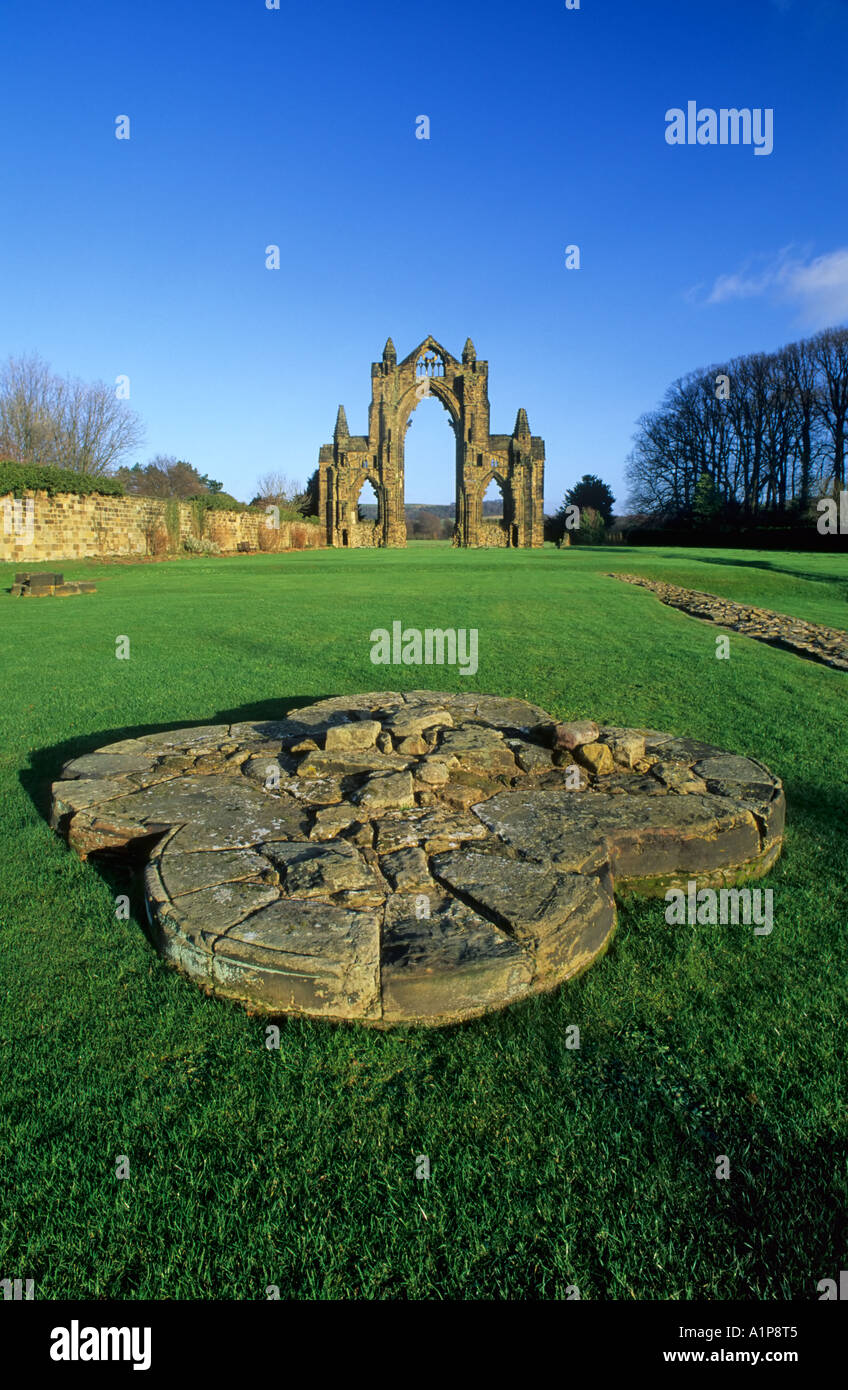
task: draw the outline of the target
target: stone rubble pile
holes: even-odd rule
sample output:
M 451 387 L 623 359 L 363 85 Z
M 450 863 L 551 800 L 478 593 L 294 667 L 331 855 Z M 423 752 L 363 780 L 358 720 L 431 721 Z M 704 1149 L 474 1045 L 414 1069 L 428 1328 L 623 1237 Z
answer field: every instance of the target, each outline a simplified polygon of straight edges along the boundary
M 632 575 L 618 574 L 608 576 L 646 588 L 657 595 L 661 601 L 691 615 L 710 621 L 758 640 L 787 649 L 836 669 L 848 670 L 848 632 L 794 618 L 768 610 L 737 603 L 722 597 Z

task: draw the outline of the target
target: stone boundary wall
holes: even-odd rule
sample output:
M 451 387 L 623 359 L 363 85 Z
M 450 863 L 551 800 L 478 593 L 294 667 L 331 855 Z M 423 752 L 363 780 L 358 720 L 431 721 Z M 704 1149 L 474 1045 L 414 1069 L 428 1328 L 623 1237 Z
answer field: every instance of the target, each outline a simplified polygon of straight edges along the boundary
M 181 549 L 185 537 L 198 534 L 198 512 L 190 502 L 178 501 L 179 539 L 177 547 L 172 545 L 167 526 L 168 516 L 173 517 L 173 507 L 164 499 L 87 494 L 49 494 L 43 491 L 26 491 L 21 499 L 8 495 L 0 499 L 1 530 L 0 535 L 0 561 L 25 563 L 83 558 L 102 558 L 164 554 L 173 549 Z M 324 544 L 322 528 L 314 524 L 281 521 L 276 532 L 267 526 L 265 513 L 222 511 L 207 511 L 203 517 L 203 536 L 215 541 L 224 554 L 236 552 L 239 542 L 247 542 L 254 551 L 294 549 L 292 532 L 296 529 L 303 549 Z

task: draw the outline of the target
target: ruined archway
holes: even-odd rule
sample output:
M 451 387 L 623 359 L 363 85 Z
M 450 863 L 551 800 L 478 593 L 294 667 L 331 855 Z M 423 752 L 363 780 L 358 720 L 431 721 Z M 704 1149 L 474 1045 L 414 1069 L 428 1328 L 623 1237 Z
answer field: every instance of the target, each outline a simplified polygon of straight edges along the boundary
M 344 407 L 339 405 L 333 442 L 321 448 L 319 456 L 319 507 L 328 545 L 406 546 L 404 456 L 407 427 L 416 407 L 425 396 L 435 397 L 449 414 L 456 439 L 456 512 L 453 543 L 460 546 L 541 546 L 543 537 L 544 440 L 530 434 L 526 411 L 519 408 L 512 436 L 489 434 L 488 363 L 479 360 L 469 337 L 459 361 L 430 335 L 399 363 L 391 338 L 387 341 L 381 361 L 371 365 L 372 392 L 367 435 L 350 435 Z M 495 471 L 504 499 L 503 526 L 496 532 L 483 524 L 482 497 Z M 367 529 L 358 521 L 358 500 L 365 478 L 370 479 L 380 503 L 377 522 Z

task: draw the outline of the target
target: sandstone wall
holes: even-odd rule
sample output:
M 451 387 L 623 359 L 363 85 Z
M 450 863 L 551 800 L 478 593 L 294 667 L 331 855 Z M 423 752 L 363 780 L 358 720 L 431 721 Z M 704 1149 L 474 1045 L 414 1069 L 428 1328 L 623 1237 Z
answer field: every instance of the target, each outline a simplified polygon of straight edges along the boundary
M 199 513 L 189 501 L 169 504 L 165 499 L 48 493 L 39 491 L 25 493 L 22 498 L 0 497 L 2 528 L 0 535 L 0 560 L 24 563 L 65 559 L 137 556 L 167 553 L 169 549 L 181 549 L 185 537 L 198 534 Z M 277 531 L 267 528 L 265 514 L 256 512 L 210 511 L 202 515 L 202 534 L 218 543 L 223 553 L 235 553 L 239 542 L 248 542 L 253 550 L 309 548 L 323 544 L 322 529 L 314 524 L 281 522 Z
M 485 519 L 477 529 L 475 543 L 476 547 L 507 548 L 509 541 L 508 528 L 500 519 Z
M 379 542 L 379 530 L 377 521 L 364 520 L 366 521 L 352 523 L 347 529 L 348 537 L 348 545 L 353 548 L 359 548 L 376 547 Z

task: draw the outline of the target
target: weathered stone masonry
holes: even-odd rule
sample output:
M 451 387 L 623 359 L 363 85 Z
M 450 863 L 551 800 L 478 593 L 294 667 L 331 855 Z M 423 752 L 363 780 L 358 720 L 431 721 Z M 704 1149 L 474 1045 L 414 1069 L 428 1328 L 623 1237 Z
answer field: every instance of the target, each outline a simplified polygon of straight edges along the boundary
M 285 719 L 176 729 L 112 743 L 68 762 L 53 787 L 52 823 L 80 855 L 149 853 L 144 892 L 155 939 L 164 956 L 208 990 L 267 1014 L 295 1013 L 382 1026 L 455 1023 L 548 990 L 577 975 L 603 954 L 616 927 L 615 891 L 661 898 L 669 888 L 731 887 L 765 875 L 781 853 L 786 802 L 780 781 L 762 763 L 692 740 L 647 729 L 601 727 L 589 720 L 557 725 L 548 713 L 517 698 L 421 690 L 348 695 L 288 711 Z
M 415 408 L 425 396 L 433 396 L 447 409 L 456 439 L 456 520 L 453 544 L 460 546 L 536 547 L 543 544 L 544 439 L 531 435 L 526 410 L 519 409 L 512 435 L 494 435 L 489 433 L 488 362 L 479 360 L 470 337 L 466 342 L 460 362 L 430 335 L 399 363 L 391 337 L 386 342 L 381 361 L 371 365 L 372 394 L 367 435 L 350 435 L 343 405 L 339 407 L 333 442 L 321 447 L 319 455 L 319 514 L 329 546 L 406 546 L 404 503 L 404 440 Z M 493 476 L 505 497 L 503 519 L 483 521 L 482 499 Z M 358 499 L 365 481 L 371 482 L 378 501 L 378 520 L 358 520 Z
M 52 496 L 43 491 L 29 492 L 22 498 L 0 497 L 0 560 L 25 564 L 63 559 L 140 556 L 156 552 L 155 536 L 167 535 L 167 500 L 94 494 L 60 494 Z M 272 544 L 268 542 L 267 516 L 257 512 L 213 511 L 204 516 L 204 534 L 217 543 L 223 553 L 235 552 L 239 543 L 248 543 L 252 549 L 289 549 L 292 544 L 292 523 L 282 522 Z M 190 502 L 178 502 L 179 543 L 197 532 L 197 513 Z M 321 527 L 304 523 L 301 532 L 304 548 L 322 544 Z

